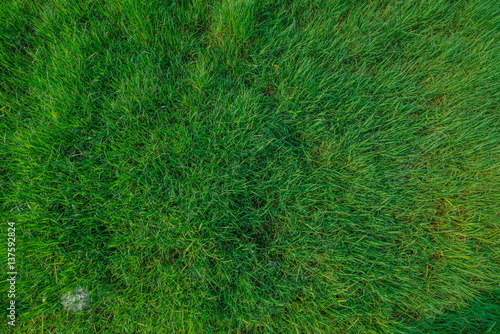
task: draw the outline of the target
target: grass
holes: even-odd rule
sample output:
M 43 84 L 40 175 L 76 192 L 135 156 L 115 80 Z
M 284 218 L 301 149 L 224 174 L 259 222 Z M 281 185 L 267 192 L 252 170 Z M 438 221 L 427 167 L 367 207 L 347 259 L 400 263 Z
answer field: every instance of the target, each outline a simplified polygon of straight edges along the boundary
M 500 331 L 500 216 L 500 59 L 498 1 L 313 1 L 257 1 L 53 0 L 49 1 L 7 0 L 0 8 L 0 170 L 2 231 L 7 234 L 7 222 L 16 222 L 16 258 L 19 274 L 16 289 L 17 333 L 495 333 Z M 91 303 L 85 311 L 67 312 L 61 304 L 61 295 L 79 287 L 89 292 Z M 2 241 L 2 262 L 6 268 L 7 249 Z M 6 297 L 8 285 L 2 283 L 0 293 Z M 3 318 L 2 333 L 11 329 Z M 9 300 L 2 298 L 3 311 Z

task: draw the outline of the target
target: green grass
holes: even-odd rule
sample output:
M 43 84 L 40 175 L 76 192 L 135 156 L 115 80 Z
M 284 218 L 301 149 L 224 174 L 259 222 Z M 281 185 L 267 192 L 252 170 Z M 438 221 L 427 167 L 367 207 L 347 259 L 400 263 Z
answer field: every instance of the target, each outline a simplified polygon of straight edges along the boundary
M 7 272 L 7 222 L 16 222 L 17 294 L 17 333 L 498 333 L 500 329 L 500 18 L 498 1 L 343 1 L 254 1 L 56 0 L 46 1 L 8 0 L 0 6 L 0 202 L 2 222 L 2 271 Z M 90 291 L 91 307 L 73 314 L 61 306 L 61 296 L 77 287 Z M 9 331 L 5 314 L 8 283 L 1 283 L 2 333 Z

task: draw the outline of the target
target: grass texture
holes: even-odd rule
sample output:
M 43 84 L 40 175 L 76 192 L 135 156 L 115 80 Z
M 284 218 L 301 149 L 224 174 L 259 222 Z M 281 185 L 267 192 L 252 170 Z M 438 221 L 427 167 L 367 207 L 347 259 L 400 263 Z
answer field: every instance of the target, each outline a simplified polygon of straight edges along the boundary
M 428 0 L 412 1 L 219 0 L 215 1 L 99 0 L 8 0 L 0 5 L 0 200 L 3 234 L 6 240 L 7 222 L 16 222 L 18 333 L 498 333 L 500 329 L 500 84 L 500 6 L 495 0 L 457 1 Z M 88 290 L 90 303 L 86 310 L 71 313 L 61 306 L 61 296 L 76 288 Z M 7 308 L 7 283 L 1 283 L 2 309 Z M 2 241 L 2 264 L 6 262 L 6 243 Z M 10 330 L 3 316 L 0 332 Z

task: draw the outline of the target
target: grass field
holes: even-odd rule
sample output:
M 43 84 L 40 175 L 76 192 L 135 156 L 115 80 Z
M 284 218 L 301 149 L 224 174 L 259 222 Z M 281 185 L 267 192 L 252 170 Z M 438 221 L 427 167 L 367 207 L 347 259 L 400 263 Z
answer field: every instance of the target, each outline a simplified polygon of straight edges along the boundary
M 2 277 L 7 277 L 7 223 L 15 223 L 16 295 L 16 328 L 7 324 L 8 281 L 0 285 L 2 315 L 0 333 L 154 333 L 500 333 L 500 3 L 493 0 L 457 1 L 314 1 L 229 0 L 207 1 L 110 0 L 7 0 L 0 5 L 0 196 Z M 76 290 L 89 296 L 88 306 L 72 313 L 61 304 L 61 297 Z

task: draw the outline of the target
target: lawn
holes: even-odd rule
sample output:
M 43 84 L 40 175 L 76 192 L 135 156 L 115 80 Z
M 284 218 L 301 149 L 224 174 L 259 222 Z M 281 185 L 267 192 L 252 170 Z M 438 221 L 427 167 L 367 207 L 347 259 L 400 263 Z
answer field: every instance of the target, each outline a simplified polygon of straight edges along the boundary
M 349 1 L 273 0 L 162 1 L 158 0 L 7 0 L 0 5 L 0 195 L 2 283 L 0 287 L 2 314 L 0 333 L 291 333 L 500 333 L 500 3 L 494 0 Z M 68 308 L 68 296 L 77 293 L 87 298 L 84 307 Z M 15 298 L 8 297 L 9 265 L 16 269 Z M 6 311 L 13 299 L 16 307 L 15 326 L 9 325 Z M 8 228 L 15 226 L 15 251 L 8 248 Z

